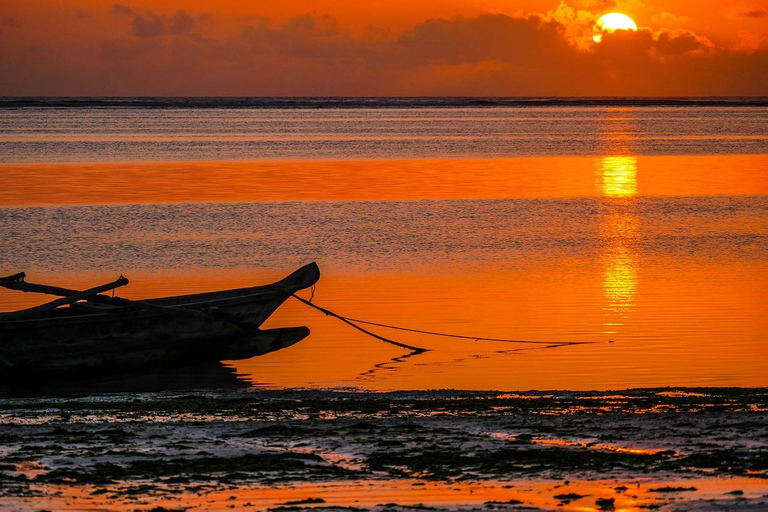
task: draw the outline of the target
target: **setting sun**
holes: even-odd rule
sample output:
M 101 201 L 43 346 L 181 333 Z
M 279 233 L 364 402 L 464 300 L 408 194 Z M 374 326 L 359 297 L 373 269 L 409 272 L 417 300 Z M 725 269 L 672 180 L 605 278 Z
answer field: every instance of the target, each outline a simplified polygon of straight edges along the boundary
M 637 30 L 637 25 L 631 18 L 624 14 L 620 13 L 608 13 L 599 18 L 594 27 L 593 32 L 593 40 L 598 43 L 602 40 L 603 34 L 607 32 L 613 32 L 617 30 Z

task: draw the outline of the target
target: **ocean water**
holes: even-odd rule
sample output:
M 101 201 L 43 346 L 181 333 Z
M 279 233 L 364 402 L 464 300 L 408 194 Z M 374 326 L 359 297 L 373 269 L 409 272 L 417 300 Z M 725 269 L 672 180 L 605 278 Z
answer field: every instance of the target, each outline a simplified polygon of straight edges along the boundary
M 572 341 L 592 343 L 560 348 L 432 337 L 377 329 L 379 333 L 432 351 L 402 360 L 402 350 L 375 341 L 291 300 L 270 320 L 270 326 L 309 325 L 313 334 L 291 349 L 231 365 L 256 385 L 275 387 L 348 387 L 376 390 L 452 388 L 469 389 L 604 389 L 670 385 L 767 386 L 768 358 L 768 108 L 763 100 L 557 101 L 383 100 L 224 100 L 190 103 L 183 100 L 47 100 L 28 103 L 6 100 L 0 106 L 0 275 L 26 270 L 30 281 L 87 287 L 123 274 L 132 280 L 123 295 L 136 298 L 240 286 L 273 280 L 308 262 L 317 260 L 324 274 L 315 293 L 315 303 L 351 317 L 459 335 L 550 342 Z M 41 298 L 0 291 L 0 311 L 38 303 Z
M 763 153 L 768 143 L 766 112 L 768 105 L 752 106 L 752 102 L 700 105 L 638 105 L 630 101 L 618 106 L 588 105 L 459 106 L 454 103 L 416 103 L 403 107 L 396 104 L 345 103 L 332 108 L 320 103 L 275 106 L 270 103 L 250 108 L 234 108 L 225 101 L 223 108 L 215 102 L 196 108 L 183 108 L 184 102 L 153 104 L 149 107 L 124 102 L 111 107 L 85 102 L 77 107 L 39 106 L 18 108 L 14 102 L 0 102 L 0 163 L 73 162 L 320 159 L 363 159 L 593 155 L 748 154 Z

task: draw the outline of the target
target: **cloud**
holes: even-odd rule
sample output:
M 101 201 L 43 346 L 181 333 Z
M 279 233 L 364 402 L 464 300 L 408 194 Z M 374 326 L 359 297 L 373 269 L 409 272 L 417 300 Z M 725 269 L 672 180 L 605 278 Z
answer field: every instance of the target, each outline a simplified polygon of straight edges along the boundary
M 137 37 L 150 38 L 170 35 L 191 37 L 197 39 L 201 39 L 201 28 L 212 23 L 211 15 L 192 16 L 184 10 L 179 10 L 171 16 L 156 14 L 149 10 L 137 10 L 116 2 L 108 12 L 115 16 L 125 16 L 131 18 L 132 33 Z
M 584 49 L 589 49 L 593 43 L 593 30 L 595 23 L 599 17 L 591 12 L 594 8 L 586 9 L 580 9 L 568 5 L 562 0 L 557 8 L 547 13 L 546 18 L 561 25 L 563 32 L 570 43 L 579 48 Z
M 491 61 L 499 61 L 521 65 L 534 62 L 541 53 L 564 53 L 561 25 L 537 15 L 532 15 L 525 17 L 512 17 L 501 14 L 486 14 L 473 19 L 457 18 L 449 20 L 435 19 L 420 24 L 403 34 L 392 42 L 392 49 L 401 56 L 404 62 L 454 64 Z
M 305 58 L 342 58 L 349 57 L 363 50 L 365 44 L 360 41 L 355 40 L 349 32 L 340 28 L 336 20 L 328 15 L 320 15 L 308 14 L 290 19 L 286 24 L 280 27 L 272 27 L 267 20 L 259 20 L 243 29 L 240 35 L 240 41 L 248 53 L 262 55 L 266 54 L 295 56 Z
M 81 10 L 82 9 L 76 9 L 75 14 L 75 16 L 82 19 L 86 19 L 91 17 L 91 15 L 89 12 Z
M 0 95 L 23 91 L 27 94 L 217 95 L 505 95 L 609 96 L 613 95 L 768 95 L 768 46 L 763 37 L 745 34 L 742 45 L 730 48 L 717 45 L 701 34 L 675 27 L 654 30 L 649 27 L 606 34 L 599 45 L 590 39 L 595 14 L 562 4 L 549 13 L 513 15 L 498 13 L 467 17 L 433 18 L 400 30 L 372 27 L 352 31 L 330 15 L 310 13 L 281 22 L 261 17 L 222 19 L 214 32 L 201 37 L 208 18 L 183 11 L 162 14 L 117 3 L 111 9 L 112 36 L 86 40 L 79 52 L 64 44 L 57 45 L 57 56 L 38 55 L 27 63 L 24 46 L 0 54 L 1 67 L 13 70 L 0 85 Z
M 13 18 L 0 16 L 0 34 L 2 34 L 5 26 L 6 29 L 7 28 L 18 28 L 19 24 Z
M 662 56 L 679 56 L 688 53 L 693 53 L 706 54 L 716 47 L 707 37 L 700 36 L 689 30 L 673 30 L 663 29 L 653 35 L 654 42 L 653 49 Z
M 743 30 L 738 32 L 739 41 L 736 44 L 732 45 L 730 49 L 736 52 L 750 52 L 750 53 L 758 51 L 768 43 L 768 33 L 755 33 Z
M 135 12 L 130 8 L 122 4 L 115 3 L 110 10 L 109 13 L 113 15 L 131 15 Z
M 484 15 L 471 19 L 457 18 L 449 20 L 439 19 L 428 21 L 403 34 L 392 43 L 394 52 L 407 54 L 411 60 L 430 63 L 450 64 L 495 61 L 518 65 L 535 65 L 547 62 L 560 65 L 576 57 L 585 57 L 593 53 L 598 57 L 616 54 L 618 58 L 634 55 L 649 59 L 662 59 L 696 54 L 702 55 L 714 50 L 715 46 L 710 40 L 691 31 L 678 29 L 654 31 L 644 27 L 636 31 L 619 31 L 607 35 L 602 44 L 595 44 L 592 39 L 593 15 L 583 14 L 562 4 L 558 9 L 543 16 L 512 17 L 500 14 Z
M 714 45 L 707 38 L 686 30 L 673 30 L 663 29 L 656 32 L 649 28 L 641 28 L 636 31 L 619 31 L 604 34 L 601 43 L 593 45 L 592 52 L 594 56 L 591 60 L 594 65 L 606 72 L 624 74 L 633 74 L 633 69 L 656 70 L 666 68 L 681 60 L 701 59 L 715 51 Z
M 738 6 L 731 11 L 730 16 L 732 18 L 738 18 L 759 19 L 768 18 L 768 9 L 762 5 L 756 4 L 744 5 Z
M 689 18 L 685 16 L 680 16 L 672 13 L 666 12 L 662 12 L 652 15 L 651 22 L 657 25 L 660 25 L 667 28 L 672 27 L 677 27 L 681 26 L 685 24 L 689 21 Z
M 300 66 L 317 67 L 317 78 L 335 73 L 342 75 L 354 71 L 358 86 L 371 93 L 372 82 L 389 83 L 389 94 L 544 94 L 563 95 L 624 94 L 651 95 L 665 89 L 668 94 L 695 94 L 687 68 L 696 67 L 699 73 L 712 73 L 705 69 L 718 61 L 722 67 L 735 57 L 726 49 L 717 47 L 707 38 L 688 30 L 676 29 L 621 31 L 606 35 L 601 44 L 595 44 L 590 37 L 595 15 L 581 13 L 563 5 L 546 15 L 511 16 L 497 13 L 468 18 L 433 19 L 420 23 L 398 35 L 372 30 L 373 38 L 355 37 L 329 16 L 310 15 L 294 19 L 280 27 L 261 22 L 244 30 L 238 43 L 228 47 L 228 57 L 244 65 L 258 58 L 260 70 L 275 65 L 269 57 L 282 56 L 280 67 L 282 74 L 300 73 Z M 573 25 L 590 28 L 579 45 L 573 41 L 578 32 Z M 421 87 L 403 88 L 402 82 L 410 82 Z M 715 94 L 714 90 L 699 89 L 702 94 Z M 293 61 L 296 68 L 291 69 L 291 56 L 300 60 Z M 752 72 L 746 65 L 741 74 Z

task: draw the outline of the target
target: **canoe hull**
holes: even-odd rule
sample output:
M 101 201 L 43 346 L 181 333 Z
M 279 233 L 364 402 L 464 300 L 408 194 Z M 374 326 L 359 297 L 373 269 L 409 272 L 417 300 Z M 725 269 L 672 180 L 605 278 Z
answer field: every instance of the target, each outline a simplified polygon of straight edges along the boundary
M 110 371 L 116 368 L 134 369 L 143 367 L 202 361 L 249 358 L 289 346 L 310 334 L 306 327 L 268 330 L 257 329 L 292 293 L 312 285 L 319 279 L 319 269 L 311 263 L 275 284 L 208 293 L 146 300 L 150 304 L 167 308 L 182 308 L 194 314 L 165 313 L 157 309 L 104 308 L 102 312 L 95 312 L 90 304 L 58 309 L 56 314 L 46 318 L 0 322 L 0 374 L 34 370 L 60 374 L 80 372 Z M 214 318 L 209 312 L 214 309 L 222 313 Z
M 307 327 L 292 327 L 288 328 L 263 330 L 254 335 L 241 335 L 202 339 L 197 342 L 163 343 L 155 343 L 118 351 L 81 352 L 36 359 L 30 358 L 17 363 L 0 373 L 0 382 L 6 383 L 26 380 L 44 381 L 70 377 L 88 377 L 121 373 L 131 373 L 148 372 L 166 368 L 182 367 L 206 362 L 227 360 L 248 359 L 286 348 L 304 339 L 310 332 Z

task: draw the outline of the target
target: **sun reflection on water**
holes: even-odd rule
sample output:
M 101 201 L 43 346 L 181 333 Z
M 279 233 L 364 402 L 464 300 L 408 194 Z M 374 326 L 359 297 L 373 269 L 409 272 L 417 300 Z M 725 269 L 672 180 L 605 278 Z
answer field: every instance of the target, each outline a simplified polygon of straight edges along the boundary
M 634 254 L 628 248 L 619 246 L 611 249 L 605 255 L 605 267 L 603 283 L 604 294 L 606 299 L 605 309 L 618 313 L 626 313 L 634 309 L 638 276 Z
M 618 329 L 624 325 L 624 321 L 634 309 L 636 292 L 638 283 L 638 258 L 633 246 L 640 235 L 640 227 L 638 217 L 632 210 L 633 204 L 629 199 L 638 194 L 637 179 L 637 158 L 632 156 L 610 156 L 598 160 L 598 188 L 604 197 L 615 199 L 607 204 L 608 209 L 600 224 L 600 236 L 604 243 L 604 250 L 602 258 L 604 267 L 603 288 L 607 317 L 604 323 L 605 334 L 616 334 Z
M 601 189 L 604 195 L 610 197 L 627 197 L 637 195 L 637 158 L 633 156 L 612 156 L 602 158 L 600 163 Z

